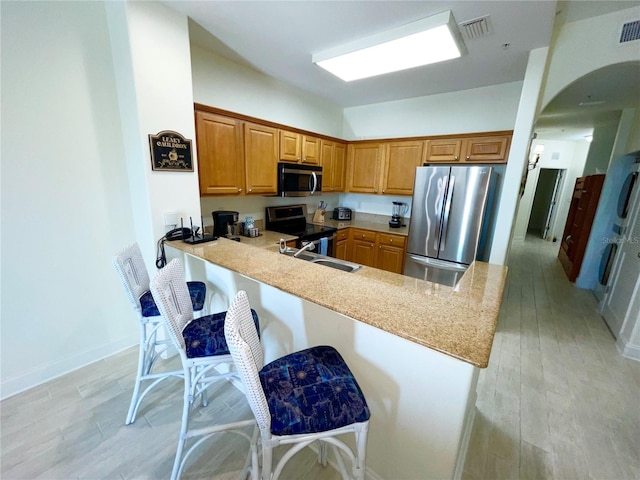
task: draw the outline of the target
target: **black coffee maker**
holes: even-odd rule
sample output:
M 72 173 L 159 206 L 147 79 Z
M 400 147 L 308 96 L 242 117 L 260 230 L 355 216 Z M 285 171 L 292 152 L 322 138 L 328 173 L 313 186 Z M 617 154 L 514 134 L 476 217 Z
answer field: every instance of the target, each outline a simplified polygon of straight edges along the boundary
M 213 211 L 212 214 L 214 225 L 214 235 L 218 237 L 224 237 L 239 240 L 238 231 L 239 212 L 235 211 L 228 211 L 221 210 L 217 211 Z

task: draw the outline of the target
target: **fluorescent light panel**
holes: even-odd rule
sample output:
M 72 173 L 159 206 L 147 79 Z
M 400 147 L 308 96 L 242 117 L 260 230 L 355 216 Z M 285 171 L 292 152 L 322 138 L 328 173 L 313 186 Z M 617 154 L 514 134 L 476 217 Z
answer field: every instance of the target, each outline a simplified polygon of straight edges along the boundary
M 332 49 L 313 55 L 311 61 L 347 82 L 460 57 L 466 50 L 450 10 L 439 14 Z

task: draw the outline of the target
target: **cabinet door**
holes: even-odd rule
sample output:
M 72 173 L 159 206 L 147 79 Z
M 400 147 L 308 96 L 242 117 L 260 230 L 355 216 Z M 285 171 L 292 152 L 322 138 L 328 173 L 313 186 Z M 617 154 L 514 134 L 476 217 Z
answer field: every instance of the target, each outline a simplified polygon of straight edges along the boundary
M 414 185 L 416 168 L 421 165 L 423 155 L 424 141 L 408 141 L 406 142 L 392 142 L 387 144 L 387 148 L 383 179 L 382 193 L 396 195 L 412 195 Z
M 299 162 L 301 158 L 301 138 L 299 134 L 284 130 L 279 130 L 279 157 L 281 161 Z
M 320 151 L 320 158 L 323 169 L 323 177 L 322 192 L 331 192 L 333 189 L 334 159 L 335 151 L 335 143 L 327 140 L 321 140 Z
M 346 145 L 341 143 L 335 143 L 333 170 L 333 192 L 343 192 L 345 189 L 345 169 L 346 149 Z
M 244 165 L 242 135 L 242 122 L 235 119 L 205 112 L 196 111 L 196 136 L 198 159 L 198 167 L 200 191 L 202 195 L 228 195 L 242 193 L 244 186 Z
M 462 139 L 445 139 L 427 140 L 425 143 L 425 153 L 423 159 L 423 163 L 433 163 L 442 162 L 449 163 L 459 161 L 462 147 Z
M 376 263 L 377 268 L 395 273 L 402 273 L 404 265 L 404 250 L 401 248 L 381 244 L 378 248 Z
M 347 260 L 347 248 L 348 244 L 347 240 L 343 240 L 341 241 L 337 241 L 336 244 L 335 253 L 335 257 L 338 259 Z
M 506 163 L 510 137 L 506 136 L 490 136 L 486 137 L 479 137 L 467 138 L 464 142 L 464 162 L 479 163 L 485 162 L 492 163 Z
M 278 129 L 251 123 L 244 123 L 244 130 L 245 163 L 246 175 L 246 194 L 273 194 L 277 193 L 277 171 L 278 149 Z
M 351 261 L 358 263 L 362 265 L 373 267 L 375 266 L 375 247 L 374 243 L 366 241 L 354 239 L 352 247 Z
M 371 144 L 352 144 L 348 146 L 348 158 L 347 191 L 359 193 L 378 193 L 379 185 L 379 177 L 380 165 L 383 148 L 381 144 L 377 143 Z
M 320 165 L 320 138 L 304 135 L 302 137 L 302 163 L 314 165 Z

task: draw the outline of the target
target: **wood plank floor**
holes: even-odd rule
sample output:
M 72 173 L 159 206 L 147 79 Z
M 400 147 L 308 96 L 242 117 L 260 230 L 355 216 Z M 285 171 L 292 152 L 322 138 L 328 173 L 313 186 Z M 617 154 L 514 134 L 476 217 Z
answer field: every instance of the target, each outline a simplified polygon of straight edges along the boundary
M 597 310 L 597 302 L 590 291 L 579 289 L 569 282 L 556 258 L 559 245 L 528 236 L 525 242 L 514 244 L 510 259 L 508 280 L 489 366 L 480 373 L 476 418 L 465 465 L 464 479 L 588 479 L 601 480 L 640 479 L 640 363 L 623 358 L 616 349 L 613 337 Z
M 575 288 L 568 282 L 556 259 L 556 245 L 530 238 L 513 249 L 507 286 L 489 367 L 481 372 L 478 390 L 478 410 L 465 466 L 464 479 L 594 479 L 601 480 L 640 479 L 640 364 L 620 357 L 612 337 L 598 313 L 592 293 Z M 137 359 L 135 348 L 117 354 L 1 402 L 0 475 L 4 479 L 168 479 L 175 451 L 181 411 L 181 381 L 169 379 L 146 398 L 133 426 L 123 425 L 133 385 L 133 373 Z M 235 479 L 245 459 L 247 442 L 234 434 L 223 434 L 205 443 L 187 466 L 182 479 Z M 207 426 L 216 417 L 228 421 L 249 417 L 250 412 L 242 396 L 229 384 L 219 386 L 211 393 L 218 396 L 215 402 L 196 412 L 195 421 Z M 282 478 L 332 480 L 340 478 L 333 469 L 319 467 L 311 450 L 305 449 L 288 465 Z M 175 368 L 175 359 L 166 368 Z

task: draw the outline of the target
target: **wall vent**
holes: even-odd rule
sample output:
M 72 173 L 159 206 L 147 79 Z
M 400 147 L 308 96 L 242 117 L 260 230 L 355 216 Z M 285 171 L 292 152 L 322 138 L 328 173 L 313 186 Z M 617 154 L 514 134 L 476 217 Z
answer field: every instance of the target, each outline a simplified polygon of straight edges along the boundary
M 635 21 L 626 23 L 623 25 L 619 43 L 623 43 L 640 39 L 640 19 Z
M 493 33 L 493 27 L 490 19 L 490 15 L 485 15 L 485 16 L 459 23 L 460 30 L 465 40 L 473 40 Z

